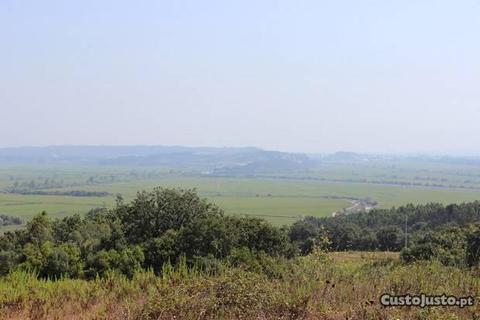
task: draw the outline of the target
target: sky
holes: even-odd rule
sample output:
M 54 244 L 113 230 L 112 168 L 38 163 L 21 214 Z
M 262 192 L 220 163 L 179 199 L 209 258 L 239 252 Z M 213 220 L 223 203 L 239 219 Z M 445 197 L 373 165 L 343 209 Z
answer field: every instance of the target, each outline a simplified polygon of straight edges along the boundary
M 93 0 L 71 1 L 57 0 L 1 0 L 0 5 L 0 147 L 59 145 L 134 145 L 251 146 L 286 151 L 322 153 L 343 150 L 373 153 L 446 153 L 480 154 L 480 0 L 330 0 L 291 1 L 159 0 L 151 1 Z

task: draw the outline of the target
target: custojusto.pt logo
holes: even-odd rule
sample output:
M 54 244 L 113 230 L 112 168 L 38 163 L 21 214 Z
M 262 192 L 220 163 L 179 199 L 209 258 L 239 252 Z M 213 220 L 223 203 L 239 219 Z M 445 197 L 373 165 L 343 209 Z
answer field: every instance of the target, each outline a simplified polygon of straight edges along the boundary
M 400 306 L 422 307 L 420 308 L 435 306 L 456 306 L 462 308 L 466 307 L 473 306 L 475 302 L 473 296 L 460 297 L 445 295 L 427 295 L 422 293 L 418 295 L 399 295 L 383 294 L 380 298 L 380 302 L 383 306 L 388 307 L 402 307 Z

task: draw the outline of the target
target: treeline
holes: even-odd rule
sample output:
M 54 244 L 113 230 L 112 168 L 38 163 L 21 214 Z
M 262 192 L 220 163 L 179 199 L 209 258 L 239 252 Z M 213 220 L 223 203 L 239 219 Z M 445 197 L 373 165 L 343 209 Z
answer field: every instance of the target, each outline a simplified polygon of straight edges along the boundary
M 67 185 L 63 181 L 58 181 L 52 178 L 47 178 L 39 182 L 34 180 L 21 182 L 17 181 L 12 185 L 4 189 L 8 193 L 26 195 L 53 195 L 62 196 L 85 197 L 103 197 L 111 195 L 107 192 L 87 191 L 81 190 L 59 191 L 60 190 L 53 191 L 48 189 L 62 188 L 67 187 L 72 187 L 77 184 L 71 184 Z
M 35 190 L 31 191 L 25 190 L 15 192 L 16 194 L 29 195 L 52 195 L 61 196 L 84 197 L 105 197 L 110 195 L 111 194 L 107 192 L 87 191 L 82 190 L 60 191 L 55 191 Z
M 0 214 L 0 227 L 3 226 L 16 225 L 20 225 L 22 224 L 22 220 L 20 218 L 16 217 L 9 216 L 4 214 Z
M 34 180 L 26 181 L 16 181 L 10 186 L 5 189 L 6 192 L 13 193 L 17 193 L 28 192 L 41 189 L 50 189 L 66 187 L 66 186 L 63 180 L 59 181 L 53 178 L 46 178 L 39 181 Z
M 228 261 L 236 265 L 244 261 L 254 261 L 260 269 L 263 264 L 272 264 L 273 257 L 292 257 L 297 253 L 289 240 L 287 230 L 274 227 L 262 219 L 225 216 L 221 209 L 201 198 L 192 190 L 166 189 L 158 188 L 150 192 L 140 192 L 132 202 L 124 203 L 121 198 L 117 198 L 117 206 L 113 209 L 98 209 L 90 211 L 85 217 L 76 215 L 52 221 L 44 211 L 28 222 L 25 229 L 7 233 L 0 238 L 0 274 L 7 274 L 11 269 L 34 270 L 42 277 L 56 277 L 65 276 L 77 278 L 91 278 L 115 271 L 131 276 L 140 269 L 152 269 L 159 274 L 165 265 L 178 263 L 182 258 L 187 265 L 205 269 L 214 269 L 219 262 Z
M 480 234 L 478 222 L 480 222 L 480 201 L 468 203 L 445 205 L 433 203 L 425 205 L 409 205 L 387 210 L 380 209 L 354 214 L 324 218 L 308 217 L 295 223 L 290 230 L 290 238 L 298 247 L 302 253 L 309 253 L 314 246 L 324 245 L 328 249 L 336 251 L 356 250 L 361 251 L 401 251 L 401 255 L 404 261 L 426 260 L 435 259 L 447 265 L 468 266 L 477 264 L 480 254 Z
M 180 263 L 200 269 L 214 271 L 226 263 L 234 266 L 245 265 L 268 274 L 274 274 L 282 262 L 299 255 L 306 255 L 317 249 L 337 251 L 355 250 L 364 251 L 401 251 L 401 257 L 406 262 L 435 259 L 447 265 L 468 266 L 478 265 L 480 254 L 480 227 L 475 224 L 480 218 L 480 202 L 445 206 L 438 204 L 430 204 L 419 206 L 409 205 L 388 210 L 378 210 L 336 217 L 320 218 L 307 217 L 288 227 L 277 228 L 261 218 L 226 216 L 219 207 L 199 197 L 194 190 L 156 188 L 151 192 L 140 192 L 133 201 L 126 203 L 119 196 L 114 209 L 94 209 L 84 216 L 76 215 L 52 221 L 44 211 L 28 222 L 25 229 L 5 233 L 0 239 L 0 274 L 6 274 L 13 269 L 36 271 L 40 277 L 57 278 L 61 276 L 89 279 L 115 271 L 130 276 L 140 269 L 151 269 L 158 274 L 166 267 Z M 405 225 L 408 233 L 406 238 Z

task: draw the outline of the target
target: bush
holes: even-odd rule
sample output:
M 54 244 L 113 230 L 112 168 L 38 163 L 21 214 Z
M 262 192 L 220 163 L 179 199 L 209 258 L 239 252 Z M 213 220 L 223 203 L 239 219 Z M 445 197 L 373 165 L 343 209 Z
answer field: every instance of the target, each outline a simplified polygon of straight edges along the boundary
M 164 264 L 168 262 L 174 261 L 179 254 L 177 246 L 177 232 L 174 230 L 168 230 L 160 237 L 150 239 L 143 244 L 143 250 L 145 254 L 145 266 L 148 268 L 152 268 L 157 274 L 161 271 Z
M 112 249 L 107 251 L 103 250 L 89 256 L 87 260 L 86 271 L 85 273 L 87 277 L 92 278 L 98 275 L 103 276 L 112 271 L 117 271 L 126 275 L 131 278 L 136 272 L 141 270 L 141 267 L 144 261 L 144 257 L 143 252 L 139 246 L 135 246 L 133 247 L 129 247 L 119 251 Z
M 420 260 L 437 260 L 445 265 L 452 266 L 467 266 L 467 239 L 471 239 L 470 235 L 476 227 L 446 227 L 439 230 L 427 232 L 425 234 L 417 236 L 411 243 L 409 248 L 402 250 L 401 257 L 404 261 L 409 262 Z M 473 256 L 471 260 L 469 263 L 473 262 Z
M 1 250 L 0 253 L 0 276 L 6 275 L 7 274 L 12 270 L 14 266 L 18 264 L 19 256 L 17 253 L 11 250 Z
M 404 236 L 402 232 L 399 228 L 395 227 L 385 227 L 380 229 L 380 230 L 376 232 L 376 237 L 379 249 L 383 251 L 399 251 L 402 246 L 402 240 Z
M 480 261 L 480 229 L 479 229 L 474 232 L 471 233 L 467 238 L 467 255 L 466 259 L 469 266 L 478 266 L 478 265 Z
M 80 276 L 83 268 L 83 264 L 81 260 L 80 254 L 80 250 L 76 247 L 69 244 L 62 244 L 61 246 L 52 248 L 49 252 L 46 259 L 45 264 L 40 271 L 40 275 L 47 277 L 53 278 L 68 277 L 72 278 Z

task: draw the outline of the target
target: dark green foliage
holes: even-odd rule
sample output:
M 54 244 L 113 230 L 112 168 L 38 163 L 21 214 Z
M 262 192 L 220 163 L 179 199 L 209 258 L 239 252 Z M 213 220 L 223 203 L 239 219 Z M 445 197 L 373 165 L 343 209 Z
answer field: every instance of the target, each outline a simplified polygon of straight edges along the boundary
M 167 230 L 161 237 L 153 238 L 146 241 L 143 245 L 143 250 L 145 254 L 145 265 L 152 268 L 155 272 L 159 273 L 166 262 L 174 261 L 179 254 L 179 248 L 177 248 L 178 237 L 176 230 Z
M 479 228 L 467 236 L 467 248 L 466 261 L 469 266 L 478 266 L 480 262 L 480 228 Z
M 289 234 L 291 241 L 295 242 L 303 253 L 309 253 L 315 247 L 319 247 L 325 249 L 330 249 L 334 251 L 357 250 L 373 250 L 378 247 L 377 240 L 371 230 L 363 228 L 353 223 L 333 218 L 320 218 L 308 217 L 296 223 L 291 227 Z
M 239 218 L 231 217 L 228 221 L 231 226 L 231 233 L 236 234 L 237 242 L 236 247 L 246 247 L 252 250 L 264 252 L 270 255 L 281 255 L 290 256 L 294 254 L 294 249 L 290 245 L 287 230 L 276 228 L 266 221 L 258 218 Z
M 9 215 L 0 214 L 0 226 L 19 225 L 23 224 L 22 223 L 22 221 L 20 218 L 16 217 L 8 216 Z
M 40 215 L 35 216 L 32 220 L 27 223 L 26 230 L 27 241 L 34 244 L 39 245 L 47 241 L 51 241 L 53 239 L 52 230 L 52 225 L 50 220 L 47 216 L 47 213 L 44 211 L 39 214 Z
M 415 231 L 423 229 L 433 229 L 448 224 L 466 225 L 480 221 L 480 201 L 470 202 L 472 203 L 453 204 L 446 206 L 434 203 L 423 205 L 407 205 L 402 207 L 389 209 L 390 210 L 379 209 L 357 214 L 344 216 L 334 218 L 339 221 L 350 222 L 355 224 L 362 228 L 376 229 L 387 226 L 394 226 L 404 230 L 406 219 L 410 231 Z
M 84 217 L 77 215 L 51 221 L 44 211 L 29 222 L 24 230 L 8 233 L 0 238 L 0 271 L 4 274 L 15 267 L 35 271 L 42 277 L 58 278 L 63 276 L 90 278 L 112 272 L 120 272 L 130 277 L 141 268 L 151 268 L 159 274 L 166 263 L 177 264 L 181 259 L 190 266 L 196 265 L 202 268 L 217 268 L 218 263 L 232 253 L 235 248 L 245 248 L 256 255 L 281 256 L 293 255 L 295 251 L 289 241 L 286 230 L 274 227 L 262 219 L 251 218 L 225 217 L 218 207 L 200 198 L 194 190 L 186 190 L 157 188 L 150 192 L 140 192 L 132 203 L 125 204 L 121 198 L 117 198 L 117 207 L 111 210 L 101 208 L 92 210 Z
M 325 228 L 321 225 L 317 224 L 316 221 L 308 217 L 303 220 L 301 220 L 296 223 L 290 228 L 289 233 L 290 240 L 297 245 L 301 253 L 305 255 L 311 253 L 314 247 L 317 247 L 325 250 L 329 249 L 331 244 L 328 238 Z
M 211 255 L 216 258 L 222 258 L 226 256 L 235 244 L 236 240 L 236 235 L 231 232 L 232 231 L 226 223 L 227 219 L 223 217 L 216 216 L 212 216 L 207 218 L 199 217 L 187 223 L 184 227 L 180 228 L 177 240 L 178 247 L 181 252 L 185 253 L 187 257 L 194 257 Z
M 83 197 L 105 197 L 109 195 L 111 195 L 107 192 L 95 192 L 79 190 L 65 191 L 55 191 L 33 190 L 10 190 L 10 193 L 12 193 L 24 195 L 53 195 L 60 196 Z
M 10 250 L 1 250 L 0 253 L 0 276 L 6 275 L 18 262 L 19 258 L 18 254 L 14 251 Z
M 61 276 L 74 277 L 78 277 L 81 273 L 83 267 L 83 263 L 80 256 L 80 250 L 76 247 L 72 245 L 68 244 L 63 244 L 57 247 L 53 247 L 48 251 L 44 266 L 42 266 L 41 271 L 41 275 L 56 278 L 60 278 Z
M 61 242 L 67 242 L 71 239 L 71 235 L 75 230 L 79 229 L 82 224 L 82 219 L 79 214 L 74 214 L 76 215 L 66 217 L 60 220 L 55 220 L 52 225 L 53 235 L 56 241 Z
M 397 227 L 391 227 L 386 227 L 382 228 L 376 232 L 376 237 L 378 244 L 378 248 L 382 251 L 400 251 L 402 244 L 402 239 L 405 237 L 401 230 Z
M 144 260 L 144 256 L 143 252 L 139 246 L 132 246 L 119 251 L 113 249 L 106 251 L 107 250 L 102 250 L 94 254 L 89 255 L 87 259 L 86 274 L 91 277 L 97 274 L 101 276 L 110 271 L 118 271 L 130 277 L 132 277 L 134 273 L 142 268 L 142 264 Z
M 480 201 L 470 203 L 454 204 L 446 206 L 439 204 L 415 205 L 408 205 L 398 208 L 393 208 L 388 210 L 378 209 L 367 212 L 332 217 L 320 218 L 308 217 L 295 223 L 290 230 L 290 239 L 297 243 L 302 252 L 307 253 L 315 239 L 326 235 L 331 242 L 330 249 L 337 251 L 352 250 L 365 250 L 369 251 L 378 250 L 400 251 L 404 245 L 405 235 L 405 223 L 410 237 L 440 228 L 447 225 L 465 226 L 480 221 Z
M 210 271 L 220 270 L 225 261 L 232 265 L 275 277 L 282 273 L 278 266 L 284 264 L 279 262 L 297 255 L 310 253 L 318 249 L 339 251 L 350 250 L 373 251 L 400 251 L 404 244 L 405 236 L 403 230 L 406 221 L 409 233 L 409 247 L 401 252 L 404 261 L 435 259 L 447 265 L 478 265 L 480 258 L 480 232 L 471 223 L 480 217 L 480 202 L 446 206 L 431 204 L 423 206 L 411 206 L 326 218 L 307 217 L 290 227 L 277 228 L 262 219 L 248 217 L 224 216 L 223 211 L 213 204 L 199 197 L 195 190 L 155 188 L 152 192 L 140 192 L 132 202 L 126 204 L 121 197 L 117 197 L 117 206 L 112 209 L 101 208 L 92 210 L 83 217 L 77 215 L 51 221 L 44 211 L 27 223 L 25 229 L 7 233 L 0 237 L 0 274 L 5 274 L 16 268 L 35 271 L 39 276 L 57 279 L 64 276 L 69 277 L 91 278 L 113 272 L 118 272 L 131 277 L 140 269 L 151 269 L 161 274 L 167 265 L 184 265 Z
M 467 240 L 471 239 L 471 235 L 477 227 L 473 226 L 459 227 L 449 226 L 436 230 L 418 234 L 413 238 L 408 249 L 402 249 L 401 256 L 404 261 L 409 262 L 420 260 L 439 260 L 443 265 L 458 266 L 465 266 L 467 263 L 466 258 L 469 251 L 467 249 L 468 244 Z
M 134 243 L 142 243 L 149 239 L 158 237 L 168 230 L 178 230 L 190 223 L 195 219 L 222 215 L 222 211 L 216 206 L 199 197 L 197 193 L 193 190 L 182 190 L 172 189 L 156 188 L 151 192 L 142 192 L 138 193 L 136 199 L 129 204 L 122 205 L 116 209 L 117 213 L 122 223 L 129 242 Z

